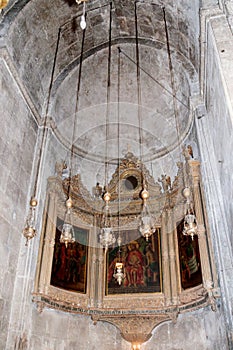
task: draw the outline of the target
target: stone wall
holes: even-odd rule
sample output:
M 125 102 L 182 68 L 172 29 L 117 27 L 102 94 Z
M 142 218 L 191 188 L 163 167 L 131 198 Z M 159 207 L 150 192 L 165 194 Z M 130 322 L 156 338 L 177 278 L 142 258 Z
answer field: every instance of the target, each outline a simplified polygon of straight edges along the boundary
M 21 338 L 21 344 L 23 340 L 29 349 L 38 350 L 42 349 L 47 350 L 97 350 L 101 348 L 103 350 L 131 350 L 131 345 L 122 339 L 119 330 L 109 323 L 98 322 L 95 326 L 90 318 L 85 316 L 65 314 L 64 313 L 50 310 L 44 310 L 41 314 L 32 307 L 30 315 L 32 323 L 30 329 L 23 334 Z M 212 350 L 228 350 L 226 341 L 222 315 L 219 311 L 215 313 L 210 310 L 206 309 L 186 314 L 180 315 L 175 323 L 171 322 L 162 324 L 152 332 L 153 334 L 150 340 L 141 346 L 141 350 L 189 350 L 193 349 Z
M 214 153 L 212 156 L 216 162 L 218 171 L 218 175 L 221 181 L 221 188 L 224 199 L 224 211 L 227 218 L 230 234 L 233 212 L 233 206 L 232 201 L 228 199 L 233 196 L 233 180 L 231 170 L 233 166 L 233 160 L 230 154 L 233 146 L 233 139 L 232 135 L 233 129 L 233 94 L 232 69 L 233 61 L 232 57 L 233 43 L 232 34 L 225 18 L 215 18 L 211 23 L 211 27 L 209 30 L 209 35 L 207 63 L 207 76 L 208 78 L 206 86 L 206 105 L 208 113 L 208 121 L 209 129 L 213 141 Z M 233 245 L 233 234 L 230 238 Z
M 233 115 L 232 110 L 233 103 L 232 84 L 232 70 L 233 62 L 231 53 L 232 51 L 233 43 L 231 31 L 225 16 L 219 12 L 211 17 L 211 13 L 207 19 L 206 45 L 205 66 L 205 81 L 204 96 L 206 105 L 207 113 L 197 116 L 196 123 L 199 139 L 200 151 L 202 158 L 202 165 L 203 181 L 206 197 L 211 236 L 216 260 L 221 293 L 221 299 L 223 303 L 223 311 L 228 329 L 229 345 L 231 350 L 233 347 L 233 337 L 232 333 L 233 325 L 232 315 L 233 287 L 232 277 L 233 271 L 232 248 L 232 189 L 232 174 L 231 170 L 233 165 L 231 154 L 233 140 L 232 135 L 232 120 Z
M 20 243 L 22 239 L 22 233 L 25 217 L 25 210 L 27 202 L 28 190 L 30 183 L 30 178 L 34 154 L 34 149 L 36 141 L 37 127 L 14 79 L 11 74 L 9 67 L 5 60 L 6 56 L 2 50 L 0 53 L 0 88 L 1 92 L 0 97 L 0 113 L 1 117 L 0 138 L 0 161 L 1 165 L 0 176 L 0 216 L 1 234 L 0 257 L 0 340 L 0 348 L 4 349 L 7 337 L 15 279 L 17 271 L 17 265 Z
M 209 350 L 217 350 L 222 349 L 227 350 L 228 348 L 221 309 L 216 312 L 211 311 L 207 308 L 199 311 L 179 315 L 177 320 L 174 324 L 173 322 L 162 324 L 156 329 L 153 332 L 153 336 L 146 344 L 142 346 L 142 350 Z

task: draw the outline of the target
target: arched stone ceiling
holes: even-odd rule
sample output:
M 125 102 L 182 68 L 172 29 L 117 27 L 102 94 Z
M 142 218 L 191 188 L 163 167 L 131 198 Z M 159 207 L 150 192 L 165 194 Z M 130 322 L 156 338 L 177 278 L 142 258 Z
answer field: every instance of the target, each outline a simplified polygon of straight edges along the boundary
M 110 103 L 110 124 L 111 142 L 109 142 L 109 157 L 117 158 L 117 101 L 120 97 L 120 112 L 121 152 L 127 148 L 129 143 L 135 154 L 139 154 L 138 108 L 135 45 L 135 15 L 137 16 L 140 60 L 140 73 L 142 100 L 142 134 L 145 159 L 149 160 L 162 156 L 175 147 L 179 138 L 184 138 L 190 130 L 192 119 L 189 103 L 192 85 L 197 82 L 199 53 L 198 47 L 199 24 L 198 20 L 199 0 L 188 2 L 183 0 L 151 1 L 139 1 L 120 0 L 112 2 L 112 49 Z M 15 2 L 4 15 L 0 31 L 20 76 L 40 115 L 44 116 L 48 102 L 48 91 L 55 54 L 58 35 L 59 39 L 49 112 L 55 122 L 55 134 L 68 147 L 71 141 L 74 122 L 76 92 L 83 32 L 79 26 L 82 5 L 77 5 L 75 1 L 67 0 L 44 1 L 32 0 Z M 106 116 L 106 99 L 110 2 L 103 0 L 88 0 L 87 4 L 87 26 L 83 49 L 83 62 L 78 110 L 76 141 L 77 151 L 82 157 L 103 158 L 106 138 L 105 122 Z M 165 9 L 175 84 L 175 91 L 172 90 L 166 39 L 163 5 Z M 117 47 L 121 47 L 120 82 L 120 91 L 118 96 L 118 51 Z M 175 92 L 175 103 L 172 96 Z
M 134 154 L 139 155 L 140 151 L 139 139 L 140 135 L 139 128 L 139 112 L 141 117 L 143 148 L 144 157 L 147 161 L 161 156 L 172 150 L 177 143 L 179 138 L 183 139 L 190 129 L 192 121 L 189 100 L 190 91 L 189 84 L 189 77 L 178 57 L 174 56 L 175 68 L 176 101 L 173 100 L 167 51 L 163 46 L 158 47 L 139 44 L 140 62 L 141 108 L 138 104 L 137 87 L 136 47 L 134 42 L 121 43 L 112 46 L 111 53 L 111 67 L 109 115 L 109 139 L 108 146 L 110 158 L 117 158 L 118 146 L 118 131 L 120 135 L 120 149 L 122 153 L 129 145 Z M 78 152 L 86 158 L 94 159 L 103 157 L 105 153 L 106 130 L 105 126 L 107 110 L 107 92 L 108 48 L 103 48 L 83 61 L 81 77 L 81 83 L 78 98 L 78 113 L 75 115 L 76 105 L 76 94 L 79 69 L 74 69 L 56 88 L 52 107 L 50 114 L 56 122 L 56 133 L 68 146 L 72 137 L 72 126 L 77 123 L 75 139 Z M 120 124 L 120 130 L 118 130 L 118 117 Z M 119 60 L 119 46 L 121 51 Z M 177 130 L 177 121 L 179 125 L 179 130 Z

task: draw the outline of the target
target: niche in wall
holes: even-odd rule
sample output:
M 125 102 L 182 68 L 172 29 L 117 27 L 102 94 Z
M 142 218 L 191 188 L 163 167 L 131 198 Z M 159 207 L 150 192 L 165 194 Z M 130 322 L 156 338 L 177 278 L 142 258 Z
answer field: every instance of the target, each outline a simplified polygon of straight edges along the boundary
M 116 243 L 105 251 L 99 241 L 100 226 L 104 203 L 100 191 L 89 193 L 82 184 L 80 173 L 71 178 L 71 195 L 73 203 L 72 222 L 75 234 L 75 242 L 66 245 L 59 241 L 62 226 L 64 221 L 68 188 L 70 179 L 63 179 L 60 175 L 49 177 L 48 182 L 47 197 L 44 214 L 44 220 L 34 292 L 34 300 L 41 311 L 45 307 L 58 309 L 67 312 L 90 315 L 94 321 L 106 321 L 115 324 L 121 331 L 122 337 L 131 342 L 144 342 L 149 338 L 154 327 L 162 322 L 176 319 L 178 313 L 204 307 L 209 304 L 214 305 L 213 291 L 215 287 L 212 256 L 209 250 L 210 242 L 204 225 L 206 221 L 201 190 L 200 161 L 186 157 L 184 162 L 178 164 L 178 172 L 173 183 L 168 186 L 155 181 L 148 171 L 132 153 L 128 152 L 112 176 L 108 189 L 111 194 L 110 208 L 112 215 L 112 225 L 116 235 L 121 234 L 121 257 L 124 261 L 125 275 L 121 285 L 117 285 L 113 275 L 113 269 L 119 248 Z M 138 229 L 138 220 L 142 207 L 140 194 L 142 187 L 140 172 L 143 168 L 150 197 L 149 202 L 152 215 L 156 218 L 156 230 L 148 240 L 142 237 Z M 186 201 L 181 191 L 188 176 L 192 192 L 192 199 L 198 222 L 198 237 L 191 238 L 183 235 L 183 222 Z M 133 178 L 133 186 L 125 186 L 125 179 Z

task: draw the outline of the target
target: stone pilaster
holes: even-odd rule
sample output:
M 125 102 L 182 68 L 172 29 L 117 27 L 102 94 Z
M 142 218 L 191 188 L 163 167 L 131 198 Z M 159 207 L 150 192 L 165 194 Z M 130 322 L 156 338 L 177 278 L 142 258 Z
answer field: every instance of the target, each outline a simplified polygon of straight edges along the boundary
M 162 212 L 162 223 L 161 227 L 162 233 L 161 231 L 162 249 L 162 264 L 163 284 L 163 290 L 165 298 L 166 305 L 170 305 L 171 301 L 171 287 L 170 282 L 171 284 L 170 275 L 169 259 L 168 244 L 167 223 L 167 217 L 166 212 Z
M 52 190 L 49 194 L 47 218 L 46 231 L 44 237 L 44 244 L 42 260 L 41 267 L 41 272 L 39 286 L 39 293 L 47 293 L 48 287 L 50 284 L 51 273 L 53 257 L 54 247 L 55 241 L 56 223 L 55 221 L 57 216 L 56 211 L 56 202 L 57 196 Z
M 200 189 L 200 162 L 196 160 L 189 160 L 190 171 L 191 175 L 193 184 L 193 194 L 195 213 L 197 221 L 198 227 L 198 231 L 199 245 L 201 262 L 202 270 L 203 284 L 206 289 L 210 289 L 213 284 L 208 251 L 207 240 L 206 230 L 204 224 L 203 210 Z
M 170 271 L 171 291 L 171 298 L 172 304 L 177 304 L 178 293 L 177 286 L 177 276 L 176 261 L 176 257 L 174 245 L 174 227 L 172 210 L 169 209 L 167 212 L 167 227 L 168 245 L 168 249 L 169 261 Z
M 88 256 L 91 257 L 91 264 L 89 264 L 88 269 L 88 285 L 89 301 L 89 305 L 92 307 L 96 306 L 96 298 L 95 296 L 97 287 L 99 286 L 95 283 L 91 282 L 96 280 L 95 279 L 97 266 L 97 257 L 96 238 L 97 237 L 96 230 L 96 216 L 94 216 L 93 228 L 93 232 L 89 232 L 89 247 Z

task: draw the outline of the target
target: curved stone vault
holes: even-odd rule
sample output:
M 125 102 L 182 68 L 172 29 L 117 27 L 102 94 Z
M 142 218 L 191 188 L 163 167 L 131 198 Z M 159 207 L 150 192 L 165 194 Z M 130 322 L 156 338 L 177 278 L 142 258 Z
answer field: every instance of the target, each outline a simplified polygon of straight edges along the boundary
M 108 51 L 110 12 L 112 16 L 111 25 L 111 49 L 109 101 L 109 132 L 108 151 L 109 159 L 115 159 L 122 156 L 129 147 L 138 157 L 140 153 L 139 108 L 141 112 L 141 135 L 143 147 L 142 153 L 145 163 L 161 157 L 172 151 L 178 143 L 187 137 L 192 127 L 192 108 L 189 98 L 196 92 L 193 88 L 198 80 L 198 30 L 194 15 L 198 10 L 198 1 L 193 1 L 192 6 L 187 7 L 179 0 L 175 6 L 173 2 L 129 1 L 91 1 L 86 3 L 86 16 L 87 26 L 84 39 L 79 23 L 83 5 L 78 6 L 74 1 L 57 0 L 51 3 L 44 1 L 28 1 L 14 2 L 4 15 L 2 34 L 6 41 L 9 52 L 13 58 L 19 75 L 39 115 L 43 118 L 46 113 L 52 118 L 54 132 L 57 138 L 69 149 L 72 142 L 76 144 L 76 151 L 79 156 L 99 162 L 103 162 L 106 150 L 106 133 L 105 126 L 107 110 Z M 136 45 L 135 41 L 136 25 L 138 29 L 141 101 L 139 106 L 137 75 Z M 83 53 L 79 95 L 77 96 L 77 82 L 79 78 L 80 53 Z M 54 71 L 50 97 L 48 92 L 53 67 Z M 71 135 L 76 122 L 76 135 Z M 170 46 L 171 60 L 169 62 L 168 45 Z M 194 22 L 192 26 L 187 26 L 187 21 Z M 121 51 L 119 60 L 119 47 Z

